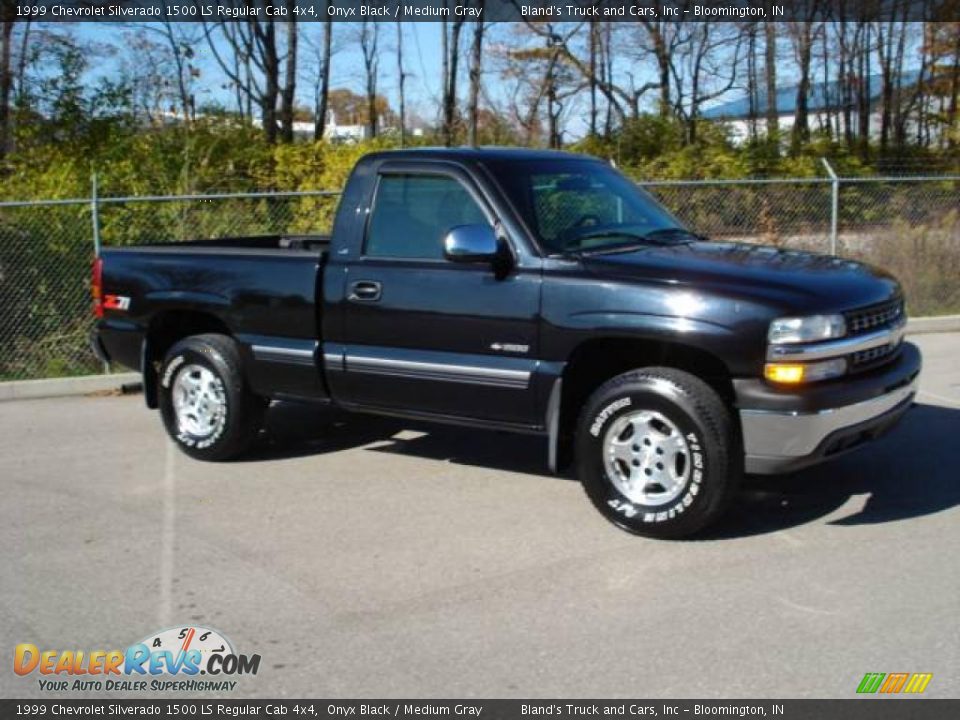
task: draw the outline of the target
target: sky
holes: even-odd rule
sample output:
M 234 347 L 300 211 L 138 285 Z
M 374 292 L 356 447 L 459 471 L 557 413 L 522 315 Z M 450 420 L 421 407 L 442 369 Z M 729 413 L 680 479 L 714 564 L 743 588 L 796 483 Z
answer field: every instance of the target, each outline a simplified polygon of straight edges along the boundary
M 437 22 L 402 22 L 408 117 L 418 115 L 427 123 L 436 123 L 439 114 L 441 91 L 441 24 Z M 357 23 L 335 23 L 331 88 L 346 87 L 357 93 L 363 93 L 364 75 L 357 33 Z M 195 45 L 198 56 L 195 62 L 201 71 L 197 104 L 218 103 L 230 108 L 234 106 L 234 97 L 205 40 Z M 322 23 L 302 23 L 297 102 L 307 107 L 313 107 L 313 84 L 316 62 L 313 58 L 322 30 Z M 380 23 L 379 93 L 385 95 L 393 108 L 397 107 L 396 23 Z M 134 31 L 131 26 L 118 23 L 73 23 L 73 31 L 82 38 L 100 44 L 124 47 L 124 34 Z M 488 48 L 499 42 L 509 45 L 524 41 L 524 26 L 519 23 L 497 23 L 488 25 L 485 43 Z M 566 122 L 565 137 L 569 141 L 585 134 L 587 99 L 585 92 L 571 106 Z M 506 85 L 491 62 L 486 62 L 483 80 L 486 94 L 497 102 L 507 93 Z M 652 59 L 632 65 L 624 58 L 619 59 L 620 72 L 634 74 L 637 84 L 656 79 Z M 471 30 L 468 24 L 462 35 L 460 98 L 465 97 L 467 86 L 466 69 Z M 99 62 L 97 72 L 105 74 L 115 72 L 125 53 L 121 50 L 116 57 Z M 792 81 L 790 74 L 791 63 L 784 63 L 779 69 L 779 82 L 784 85 Z M 738 97 L 743 91 L 733 89 L 713 103 L 719 103 Z M 787 39 L 783 37 L 779 43 L 781 56 L 790 55 Z M 645 99 L 651 109 L 656 98 L 656 91 L 648 93 Z
M 437 22 L 411 22 L 402 24 L 406 81 L 406 103 L 408 116 L 418 115 L 427 123 L 437 123 L 440 108 L 442 55 L 441 46 L 441 24 Z M 364 88 L 364 73 L 355 23 L 334 23 L 334 57 L 332 63 L 331 88 L 345 87 L 361 94 Z M 202 74 L 197 104 L 216 102 L 230 108 L 236 106 L 232 91 L 223 88 L 227 81 L 205 40 L 197 44 L 197 64 Z M 386 96 L 392 108 L 397 109 L 396 23 L 380 23 L 379 93 Z M 314 53 L 311 43 L 318 44 L 322 28 L 321 23 L 303 23 L 301 27 L 300 53 L 297 96 L 299 105 L 313 107 Z M 124 46 L 124 34 L 136 29 L 121 23 L 73 23 L 73 31 L 82 39 L 102 45 Z M 484 45 L 488 48 L 501 41 L 514 46 L 526 31 L 522 23 L 495 23 L 487 26 Z M 586 93 L 571 103 L 565 131 L 566 139 L 574 139 L 586 133 Z M 503 98 L 506 88 L 492 62 L 486 62 L 483 77 L 485 94 L 496 102 Z M 461 68 L 458 94 L 462 102 L 467 93 L 467 66 L 471 30 L 468 24 L 462 34 Z M 107 74 L 114 73 L 125 54 L 120 50 L 115 57 L 100 60 L 94 73 Z M 628 67 L 642 82 L 653 77 L 653 67 Z M 655 93 L 650 92 L 651 106 Z
M 441 93 L 441 68 L 442 64 L 440 22 L 403 23 L 404 62 L 405 66 L 407 106 L 432 121 L 439 109 Z M 331 66 L 331 88 L 346 87 L 358 93 L 364 92 L 364 71 L 355 28 L 349 23 L 336 23 L 333 30 L 334 57 Z M 232 92 L 221 88 L 227 82 L 206 42 L 197 44 L 197 63 L 203 78 L 199 85 L 204 91 L 197 99 L 197 103 L 218 102 L 229 107 L 235 103 Z M 313 75 L 316 63 L 311 42 L 318 45 L 322 28 L 320 23 L 306 23 L 301 26 L 297 102 L 311 108 L 313 104 Z M 380 25 L 379 92 L 387 96 L 392 108 L 397 105 L 396 24 L 384 23 Z M 123 45 L 123 35 L 134 30 L 118 23 L 75 23 L 75 31 L 79 37 L 100 44 Z M 488 89 L 495 90 L 498 84 L 495 72 L 487 71 L 485 81 Z M 119 58 L 101 64 L 101 74 L 115 72 Z M 506 26 L 491 29 L 490 38 L 502 33 Z M 465 73 L 461 88 L 466 89 Z

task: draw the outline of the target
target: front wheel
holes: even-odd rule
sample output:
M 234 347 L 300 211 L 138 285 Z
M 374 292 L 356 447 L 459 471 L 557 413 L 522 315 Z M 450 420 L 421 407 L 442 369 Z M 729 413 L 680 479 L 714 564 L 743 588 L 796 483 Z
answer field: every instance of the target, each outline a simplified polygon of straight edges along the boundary
M 175 344 L 165 356 L 160 375 L 159 409 L 168 434 L 186 454 L 197 459 L 214 461 L 231 459 L 246 450 L 261 427 L 267 402 L 248 391 L 243 378 L 239 349 L 235 341 L 229 337 L 217 334 L 204 334 L 189 337 Z
M 670 368 L 651 368 L 628 372 L 609 380 L 590 396 L 579 419 L 577 433 L 577 467 L 582 484 L 594 506 L 616 526 L 636 534 L 660 538 L 677 538 L 693 534 L 718 518 L 736 492 L 741 475 L 735 427 L 729 410 L 715 390 L 690 373 Z

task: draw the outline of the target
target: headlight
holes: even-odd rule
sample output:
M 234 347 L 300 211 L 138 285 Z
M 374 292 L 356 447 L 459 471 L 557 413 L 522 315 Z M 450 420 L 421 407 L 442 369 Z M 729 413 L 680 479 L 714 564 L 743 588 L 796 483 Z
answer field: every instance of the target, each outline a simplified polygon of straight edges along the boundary
M 833 315 L 819 315 L 804 317 L 791 317 L 775 319 L 770 324 L 768 335 L 768 341 L 772 344 L 797 343 L 815 342 L 843 337 L 846 333 L 845 321 L 843 315 L 835 314 Z
M 785 384 L 797 384 L 824 380 L 844 375 L 847 369 L 847 361 L 842 357 L 829 360 L 810 363 L 767 363 L 764 368 L 764 375 L 766 379 L 776 383 Z

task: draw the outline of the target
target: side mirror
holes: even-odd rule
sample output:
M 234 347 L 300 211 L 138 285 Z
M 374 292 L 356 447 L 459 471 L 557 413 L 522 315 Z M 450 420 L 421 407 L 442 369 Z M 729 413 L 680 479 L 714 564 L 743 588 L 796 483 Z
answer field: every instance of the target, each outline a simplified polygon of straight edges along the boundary
M 491 262 L 496 259 L 499 253 L 499 244 L 493 228 L 485 224 L 471 224 L 458 226 L 451 228 L 443 239 L 444 257 L 451 262 Z

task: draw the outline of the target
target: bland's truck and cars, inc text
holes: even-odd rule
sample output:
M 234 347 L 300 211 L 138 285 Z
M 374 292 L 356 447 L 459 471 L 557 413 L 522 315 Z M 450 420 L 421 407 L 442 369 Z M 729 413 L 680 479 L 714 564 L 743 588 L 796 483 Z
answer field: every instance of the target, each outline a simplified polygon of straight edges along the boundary
M 734 495 L 742 473 L 781 473 L 831 458 L 883 433 L 912 405 L 922 360 L 915 346 L 904 341 L 905 307 L 897 280 L 881 271 L 849 260 L 762 246 L 707 241 L 688 230 L 642 190 L 602 161 L 566 153 L 501 149 L 420 149 L 369 154 L 355 167 L 341 198 L 331 236 L 235 238 L 105 249 L 94 264 L 93 291 L 99 320 L 92 343 L 102 359 L 142 370 L 147 406 L 159 409 L 167 432 L 189 456 L 208 461 L 239 456 L 255 439 L 271 399 L 313 401 L 351 410 L 548 436 L 548 463 L 553 470 L 574 463 L 587 494 L 599 511 L 624 530 L 657 537 L 687 536 L 717 519 Z

